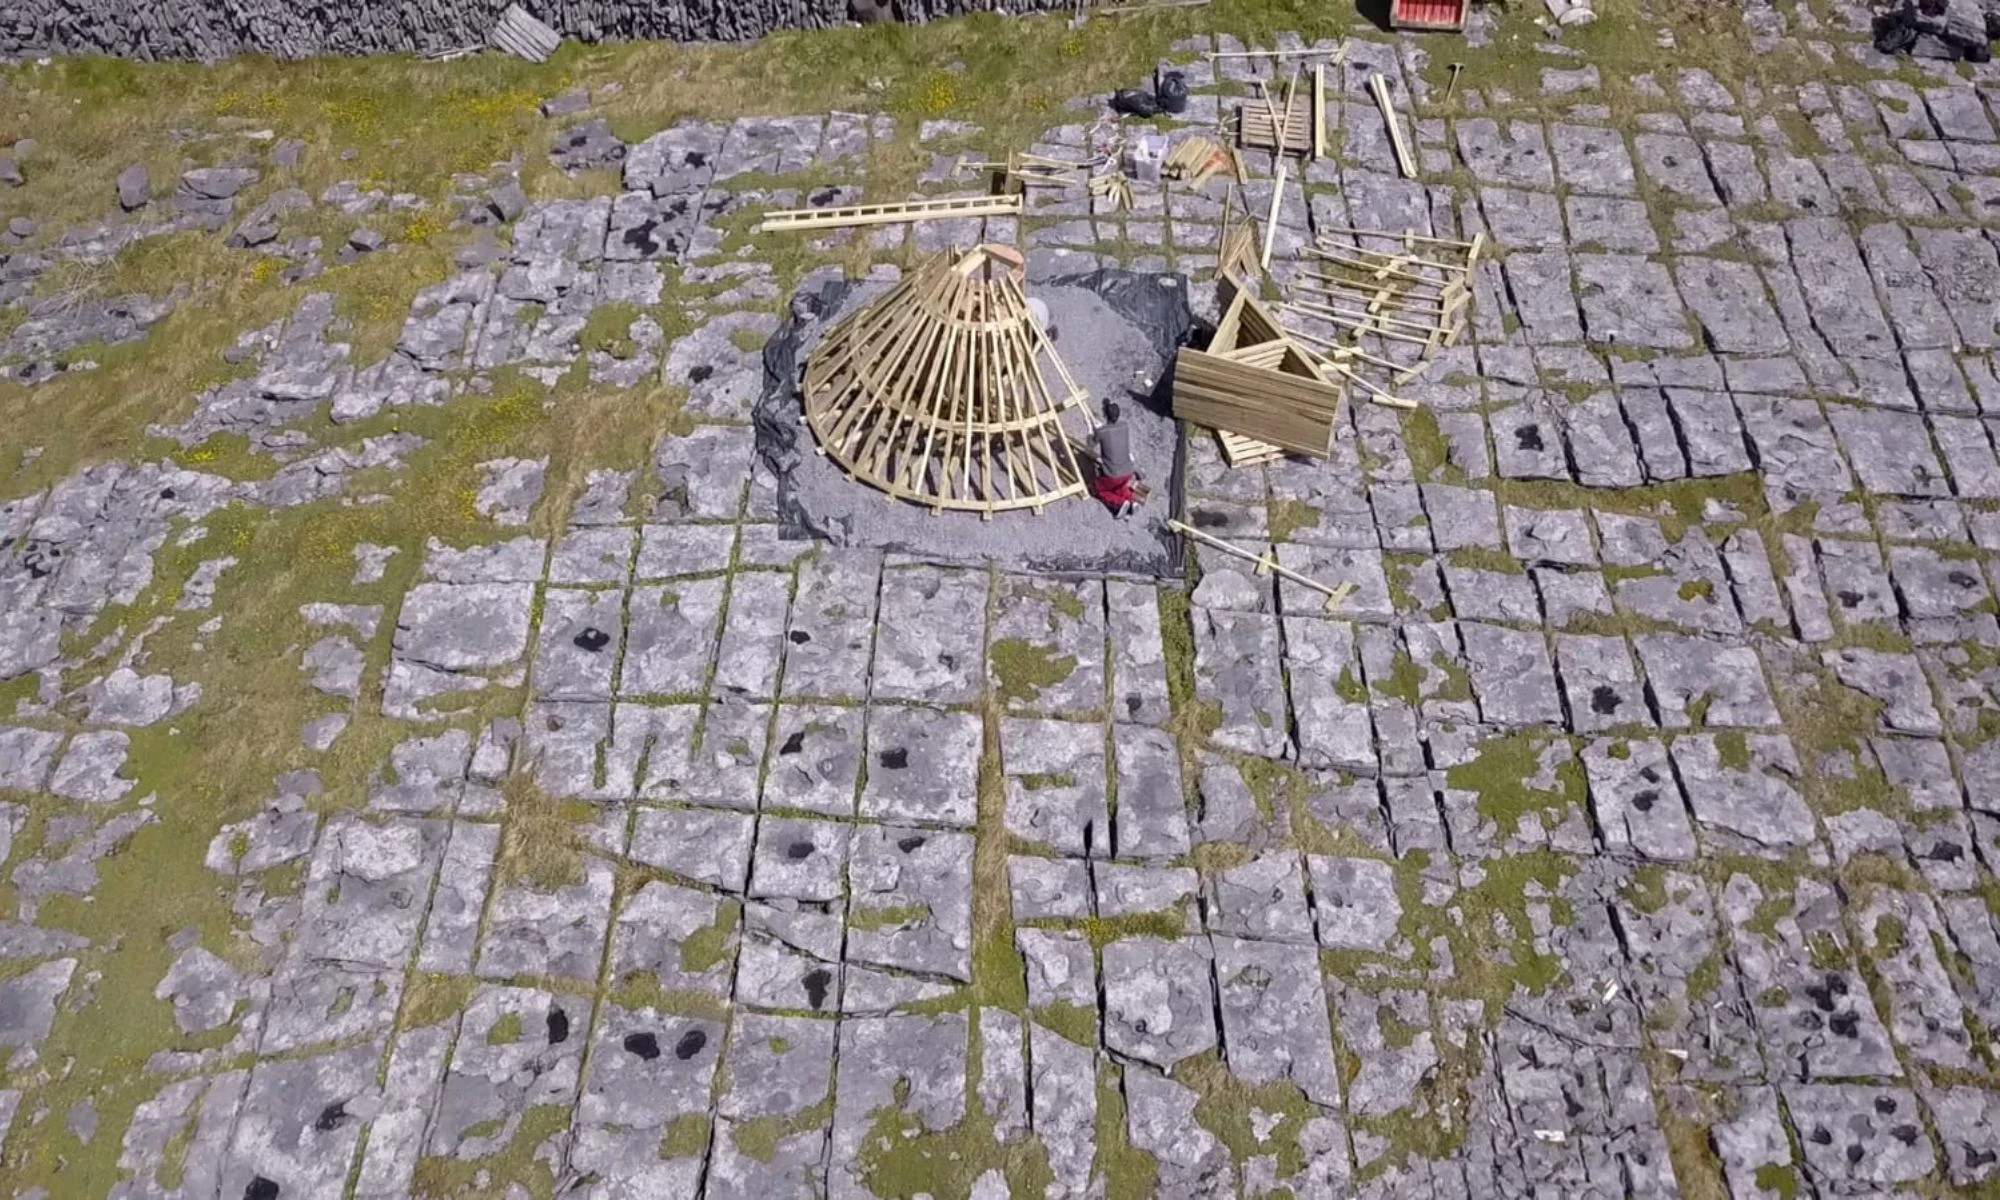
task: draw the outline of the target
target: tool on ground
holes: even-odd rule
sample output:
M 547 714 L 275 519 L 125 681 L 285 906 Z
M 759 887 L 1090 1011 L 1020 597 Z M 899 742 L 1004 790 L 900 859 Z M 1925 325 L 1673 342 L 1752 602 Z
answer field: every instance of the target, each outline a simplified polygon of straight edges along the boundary
M 1447 88 L 1443 98 L 1442 103 L 1448 104 L 1454 93 L 1461 74 L 1464 68 L 1464 64 L 1456 62 L 1449 64 L 1450 76 Z
M 1280 161 L 1277 167 L 1273 188 L 1271 203 L 1265 226 L 1265 231 L 1260 258 L 1260 266 L 1268 272 L 1274 246 L 1278 219 L 1282 203 L 1287 174 L 1287 165 Z
M 1170 529 L 1222 551 L 1253 562 L 1258 575 L 1273 574 L 1326 595 L 1324 610 L 1330 612 L 1337 610 L 1355 590 L 1355 586 L 1347 581 L 1337 585 L 1328 585 L 1304 575 L 1283 565 L 1272 551 L 1258 552 L 1243 546 L 1217 538 L 1171 517 L 1166 524 Z

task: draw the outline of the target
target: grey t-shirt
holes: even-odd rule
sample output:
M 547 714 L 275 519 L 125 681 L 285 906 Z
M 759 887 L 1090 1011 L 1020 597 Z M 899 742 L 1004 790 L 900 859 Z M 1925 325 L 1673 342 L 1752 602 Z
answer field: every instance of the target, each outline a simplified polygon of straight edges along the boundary
M 1131 451 L 1130 428 L 1121 421 L 1102 425 L 1094 432 L 1094 442 L 1101 474 L 1110 477 L 1134 474 L 1135 466 Z

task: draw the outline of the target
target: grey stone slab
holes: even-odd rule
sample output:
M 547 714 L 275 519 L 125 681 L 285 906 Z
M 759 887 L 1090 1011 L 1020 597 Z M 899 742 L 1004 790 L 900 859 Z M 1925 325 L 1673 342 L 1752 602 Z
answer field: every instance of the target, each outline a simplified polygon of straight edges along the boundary
M 438 1101 L 426 1148 L 429 1154 L 478 1159 L 497 1154 L 513 1141 L 528 1108 L 549 1105 L 570 1106 L 575 1098 L 589 1015 L 588 1001 L 531 988 L 483 986 L 467 1009 Z
M 1104 592 L 1097 582 L 1070 582 L 1009 575 L 1001 577 L 988 650 L 988 683 L 997 690 L 1006 709 L 1015 713 L 1083 713 L 1104 708 L 1106 623 Z
M 2000 1097 L 1991 1091 L 1969 1086 L 1939 1088 L 1924 1095 L 1925 1103 L 1943 1145 L 1951 1182 L 1958 1187 L 1969 1187 L 1989 1181 L 2000 1174 L 2000 1159 L 1990 1147 L 1991 1132 L 2000 1120 Z
M 1409 1111 L 1416 1102 L 1419 1084 L 1440 1062 L 1435 1032 L 1431 1029 L 1427 998 L 1421 993 L 1402 991 L 1367 993 L 1344 988 L 1334 995 L 1337 1010 L 1334 1016 L 1345 1048 L 1361 1060 L 1361 1069 L 1347 1084 L 1347 1108 L 1352 1115 L 1378 1119 Z M 1406 1034 L 1392 1039 L 1390 1028 Z M 1382 1020 L 1386 1014 L 1395 1025 Z
M 774 748 L 766 771 L 762 803 L 768 808 L 799 809 L 831 816 L 848 816 L 854 813 L 863 752 L 863 710 L 843 706 L 783 705 L 779 710 L 772 738 Z
M 1712 207 L 1721 203 L 1710 177 L 1708 165 L 1699 146 L 1692 138 L 1664 133 L 1639 133 L 1632 140 L 1640 163 L 1647 177 L 1657 189 L 1681 201 L 1699 206 Z
M 1667 390 L 1669 406 L 1681 436 L 1691 476 L 1710 477 L 1748 471 L 1752 467 L 1740 419 L 1728 393 L 1673 388 Z
M 896 567 L 883 573 L 881 611 L 871 688 L 874 697 L 943 703 L 967 703 L 979 697 L 983 681 L 980 665 L 987 606 L 987 577 L 981 572 L 924 567 Z
M 1516 558 L 1526 562 L 1581 566 L 1596 565 L 1597 556 L 1588 522 L 1582 510 L 1552 510 L 1524 508 L 1510 505 L 1506 511 L 1509 552 Z
M 1104 1037 L 1109 1049 L 1167 1070 L 1182 1060 L 1215 1047 L 1217 1039 L 1209 979 L 1212 954 L 1205 942 L 1192 939 L 1172 941 L 1151 937 L 1132 937 L 1115 941 L 1103 947 Z
M 1736 396 L 1737 404 L 1769 491 L 1774 493 L 1773 502 L 1788 509 L 1806 497 L 1834 500 L 1853 488 L 1853 479 L 1832 428 L 1818 404 L 1810 400 L 1746 395 Z
M 1094 953 L 1086 935 L 1078 930 L 1020 928 L 1015 931 L 1015 940 L 1024 962 L 1029 1006 L 1036 1009 L 1062 1005 L 1094 1010 L 1097 1003 L 1098 989 Z
M 1932 447 L 1925 421 L 1915 414 L 1836 406 L 1830 408 L 1828 416 L 1863 486 L 1874 493 L 1923 497 L 1949 495 L 1948 481 Z
M 1503 545 L 1495 497 L 1490 491 L 1439 484 L 1426 484 L 1421 491 L 1430 518 L 1437 549 L 1442 552 L 1464 548 L 1501 549 Z
M 1113 849 L 1115 856 L 1157 859 L 1179 857 L 1190 849 L 1186 799 L 1183 793 L 1178 745 L 1166 732 L 1146 727 L 1117 725 L 1112 728 L 1118 802 Z
M 1650 254 L 1660 250 L 1658 237 L 1644 202 L 1585 195 L 1571 195 L 1566 202 L 1566 212 L 1571 243 L 1584 249 Z
M 1313 922 L 1307 906 L 1303 873 L 1297 856 L 1288 852 L 1273 852 L 1245 863 L 1210 874 L 1204 882 L 1208 901 L 1208 924 L 1211 932 L 1258 940 L 1311 944 L 1314 936 Z
M 1917 255 L 1933 288 L 1953 321 L 1960 344 L 1970 348 L 1990 348 L 2000 342 L 2000 333 L 1996 332 L 1995 300 L 2000 297 L 2000 259 L 1990 241 L 1967 229 L 1912 228 Z
M 1569 191 L 1614 196 L 1633 196 L 1636 192 L 1636 174 L 1622 135 L 1617 130 L 1592 126 L 1558 123 L 1550 127 L 1549 137 L 1557 170 Z
M 626 898 L 612 926 L 611 976 L 620 983 L 644 977 L 670 993 L 701 993 L 723 1000 L 729 997 L 738 944 L 739 902 L 713 894 L 653 879 Z M 743 848 L 747 859 L 747 836 Z
M 1787 739 L 1767 734 L 1735 735 L 1688 735 L 1675 740 L 1672 753 L 1702 839 L 1710 848 L 1774 858 L 1812 844 L 1818 833 L 1812 816 L 1795 783 L 1801 776 L 1797 758 Z
M 1549 150 L 1540 125 L 1525 121 L 1511 121 L 1503 128 L 1500 123 L 1489 119 L 1472 119 L 1454 123 L 1459 154 L 1474 174 L 1484 181 L 1548 190 L 1554 188 L 1554 177 Z
M 1541 635 L 1472 622 L 1462 622 L 1459 627 L 1472 683 L 1484 720 L 1505 724 L 1561 723 L 1561 703 L 1546 643 Z
M 641 581 L 720 572 L 728 569 L 736 537 L 736 526 L 724 524 L 685 524 L 643 525 L 633 575 Z
M 1282 652 L 1279 619 L 1265 614 L 1236 613 L 1198 608 L 1194 610 L 1195 673 L 1196 699 L 1220 709 L 1221 721 L 1211 738 L 1216 744 L 1246 753 L 1278 758 L 1290 744 L 1286 700 L 1281 672 Z
M 530 975 L 565 979 L 587 984 L 598 978 L 608 931 L 614 881 L 612 867 L 600 859 L 585 855 L 577 879 L 546 892 L 523 881 L 499 888 L 492 900 L 478 962 L 478 974 L 491 980 Z
M 1886 984 L 1889 1029 L 1895 1039 L 1912 1061 L 1933 1067 L 1960 1070 L 1975 1069 L 1970 1039 L 1964 1020 L 1964 1007 L 1940 958 L 1938 948 L 1945 943 L 1945 926 L 1928 895 L 1881 888 L 1871 890 L 1854 914 L 1854 923 L 1873 969 Z
M 725 580 L 696 578 L 667 585 L 641 585 L 631 590 L 618 692 L 624 696 L 665 696 L 688 697 L 700 695 L 708 683 L 724 601 Z
M 1502 264 L 1502 270 L 1522 323 L 1538 344 L 1583 341 L 1584 328 L 1574 300 L 1570 257 L 1561 251 L 1539 251 L 1531 253 L 1510 254 Z
M 1634 487 L 1643 480 L 1637 448 L 1615 395 L 1609 391 L 1596 393 L 1562 411 L 1564 431 L 1577 481 L 1589 487 Z
M 626 526 L 574 528 L 558 540 L 549 560 L 548 580 L 554 584 L 593 585 L 625 583 L 629 576 L 635 538 L 634 531 Z
M 1312 1103 L 1334 1108 L 1340 1100 L 1339 1076 L 1334 1064 L 1324 990 L 1314 956 L 1302 956 L 1278 944 L 1218 936 L 1215 940 L 1215 967 L 1228 1065 L 1237 1078 L 1256 1085 L 1285 1081 L 1297 1086 Z
M 1082 919 L 1090 914 L 1091 890 L 1087 866 L 1083 861 L 1072 859 L 1050 859 L 1013 854 L 1008 860 L 1009 887 L 1015 921 L 1050 918 L 1057 919 Z
M 950 1130 L 964 1117 L 968 1019 L 961 1012 L 934 1016 L 897 1016 L 844 1020 L 840 1023 L 828 1195 L 835 1198 L 868 1196 L 861 1150 L 884 1110 L 900 1111 L 905 1118 L 934 1133 Z
M 1629 725 L 1652 725 L 1652 720 L 1641 683 L 1625 642 L 1621 638 L 1562 634 L 1556 639 L 1557 659 L 1568 704 L 1570 728 L 1578 732 L 1593 732 Z
M 1791 344 L 1755 268 L 1751 264 L 1724 259 L 1688 257 L 1678 260 L 1674 267 L 1681 294 L 1701 324 L 1711 347 L 1725 353 L 1756 354 L 1782 354 Z
M 1937 1167 L 1934 1149 L 1923 1123 L 1915 1095 L 1907 1089 L 1853 1084 L 1787 1084 L 1782 1091 L 1794 1125 L 1798 1129 L 1807 1177 L 1830 1194 L 1859 1194 L 1930 1178 Z
M 1584 324 L 1591 342 L 1674 350 L 1689 349 L 1695 341 L 1689 332 L 1671 278 L 1664 267 L 1637 256 L 1606 254 L 1587 254 L 1574 257 Z
M 976 818 L 976 786 L 983 736 L 979 718 L 973 714 L 875 705 L 868 710 L 865 777 L 859 804 L 860 815 L 876 819 L 927 822 L 970 829 Z
M 789 576 L 773 572 L 739 571 L 730 580 L 726 617 L 719 646 L 711 686 L 715 693 L 769 699 L 777 688 L 793 582 Z
M 849 856 L 851 826 L 823 820 L 772 816 L 759 821 L 750 872 L 749 895 L 755 898 L 773 897 L 806 902 L 827 902 L 845 898 L 844 876 Z
M 1157 594 L 1152 586 L 1117 580 L 1104 581 L 1111 652 L 1111 682 L 1113 721 L 1159 725 L 1171 715 Z
M 1567 480 L 1569 473 L 1562 434 L 1563 427 L 1557 411 L 1544 395 L 1535 393 L 1526 402 L 1494 409 L 1487 416 L 1492 430 L 1495 458 L 1499 473 L 1507 478 Z
M 1352 625 L 1309 617 L 1290 617 L 1283 620 L 1286 674 L 1297 727 L 1299 762 L 1306 767 L 1367 771 L 1375 766 L 1371 721 L 1355 650 Z
M 463 820 L 452 825 L 426 921 L 417 965 L 424 971 L 463 975 L 472 972 L 476 939 L 500 842 L 498 826 Z
M 1658 861 L 1691 861 L 1696 855 L 1696 843 L 1689 815 L 1663 743 L 1647 740 L 1599 740 L 1586 744 L 1582 756 L 1598 827 L 1607 850 L 1633 852 Z
M 1884 223 L 1870 226 L 1861 232 L 1860 243 L 1871 273 L 1887 307 L 1887 314 L 1903 349 L 1955 348 L 1958 341 L 1956 328 L 1948 310 L 1932 288 L 1923 265 L 1912 248 L 1907 232 L 1897 225 Z
M 705 809 L 657 808 L 641 808 L 635 817 L 629 854 L 634 860 L 704 884 L 738 893 L 744 889 L 748 871 L 754 824 L 749 814 Z
M 751 431 L 745 426 L 700 425 L 688 434 L 662 437 L 655 453 L 654 472 L 663 489 L 653 514 L 660 519 L 728 520 L 739 516 L 755 453 Z
M 1029 1037 L 1035 1132 L 1048 1150 L 1050 1168 L 1056 1179 L 1050 1194 L 1081 1197 L 1089 1194 L 1097 1152 L 1099 1066 L 1095 1048 L 1080 1046 L 1038 1023 L 1030 1022 Z
M 524 584 L 464 584 L 428 583 L 415 585 L 406 595 L 398 619 L 394 645 L 398 656 L 445 670 L 459 670 L 502 667 L 519 660 L 526 650 L 534 597 L 534 587 Z
M 1967 499 L 2000 499 L 2000 461 L 1996 461 L 1994 448 L 1986 424 L 1974 418 L 1937 415 L 1930 418 L 1931 430 L 1951 476 L 1954 494 Z
M 863 695 L 874 647 L 881 564 L 880 554 L 871 551 L 829 550 L 800 564 L 787 637 L 784 694 L 788 697 L 852 698 Z
M 1672 728 L 1687 728 L 1694 720 L 1693 708 L 1700 708 L 1702 722 L 1708 726 L 1773 727 L 1780 722 L 1755 651 L 1747 646 L 1723 646 L 1703 639 L 1667 634 L 1638 636 L 1634 642 L 1663 725 Z
M 613 674 L 617 666 L 624 627 L 625 596 L 621 591 L 550 588 L 544 594 L 534 675 L 537 696 L 553 700 L 610 700 L 613 690 Z
M 1812 314 L 1813 323 L 1836 353 L 1844 356 L 1885 357 L 1894 349 L 1894 336 L 1875 299 L 1874 289 L 1858 249 L 1846 226 L 1833 217 L 1795 219 L 1786 225 L 1794 269 Z
M 300 1059 L 263 1061 L 253 1069 L 230 1142 L 230 1151 L 219 1189 L 223 1194 L 255 1194 L 260 1179 L 306 1194 L 337 1193 L 345 1186 L 364 1122 L 346 1111 L 349 1104 L 364 1113 L 376 1099 L 376 1073 L 384 1048 L 378 1043 L 365 1043 L 330 1054 Z
M 849 865 L 849 928 L 845 947 L 848 960 L 971 981 L 973 841 L 971 835 L 869 825 L 857 831 Z
M 1524 573 L 1487 571 L 1447 565 L 1444 569 L 1445 580 L 1452 599 L 1452 611 L 1459 619 L 1486 622 L 1502 622 L 1533 625 L 1541 620 L 1535 589 Z

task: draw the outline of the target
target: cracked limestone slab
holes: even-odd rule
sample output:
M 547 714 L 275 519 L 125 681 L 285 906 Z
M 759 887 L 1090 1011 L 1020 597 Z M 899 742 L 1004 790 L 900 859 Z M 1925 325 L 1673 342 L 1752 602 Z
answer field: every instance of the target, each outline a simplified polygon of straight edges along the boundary
M 534 588 L 527 584 L 465 584 L 425 583 L 414 586 L 404 598 L 394 638 L 397 656 L 449 671 L 497 668 L 517 662 L 526 651 L 534 601 Z
M 1118 580 L 1104 581 L 1111 651 L 1111 684 L 1113 720 L 1162 725 L 1171 715 L 1163 640 L 1157 594 L 1153 586 Z
M 823 1122 L 798 1120 L 830 1099 L 836 1031 L 833 1021 L 743 1012 L 731 1022 L 724 1089 L 719 1099 L 708 1174 L 709 1195 L 732 1200 L 761 1200 L 768 1196 L 822 1194 L 825 1186 L 824 1156 L 827 1131 Z M 746 1128 L 751 1122 L 783 1122 L 778 1137 L 768 1146 L 759 1143 Z
M 618 591 L 553 588 L 545 590 L 534 672 L 535 691 L 539 698 L 557 700 L 609 700 L 613 692 L 613 675 L 619 660 L 624 626 L 624 594 Z
M 872 551 L 828 550 L 804 561 L 798 569 L 797 587 L 790 613 L 784 674 L 784 693 L 787 698 L 857 698 L 864 695 L 876 637 L 877 602 L 881 575 L 881 554 Z
M 1352 624 L 1309 617 L 1286 617 L 1282 623 L 1286 672 L 1292 711 L 1296 718 L 1299 762 L 1304 767 L 1367 771 L 1376 767 L 1372 722 L 1361 681 Z
M 1194 627 L 1196 700 L 1219 709 L 1221 720 L 1211 738 L 1217 746 L 1272 758 L 1282 757 L 1289 746 L 1287 703 L 1281 673 L 1282 652 L 1279 619 L 1269 615 L 1196 608 L 1193 613 Z
M 707 684 L 721 618 L 725 581 L 720 579 L 697 579 L 662 585 L 644 585 L 632 588 L 625 625 L 625 641 L 618 688 L 622 696 L 698 696 Z
M 1018 837 L 1070 856 L 1102 856 L 1111 852 L 1104 733 L 1101 725 L 1007 717 L 1000 724 L 1000 745 L 1008 831 Z
M 849 864 L 849 902 L 846 952 L 848 960 L 971 982 L 973 837 L 967 834 L 870 825 L 857 831 Z
M 1315 955 L 1300 955 L 1278 944 L 1225 937 L 1214 938 L 1215 964 L 1226 1058 L 1234 1076 L 1255 1086 L 1284 1081 L 1299 1087 L 1309 1101 L 1328 1108 L 1340 1104 L 1339 1076 L 1333 1057 L 1325 992 Z
M 421 970 L 461 975 L 472 973 L 477 936 L 500 844 L 499 826 L 470 821 L 454 822 L 438 873 L 438 882 L 431 901 L 418 963 Z
M 611 978 L 622 982 L 643 974 L 669 993 L 702 993 L 723 1001 L 730 993 L 739 939 L 740 901 L 657 880 L 646 883 L 623 904 L 612 927 Z
M 1697 849 L 1692 823 L 1664 743 L 1647 739 L 1598 739 L 1586 744 L 1581 754 L 1597 824 L 1607 850 L 1632 852 L 1659 861 L 1692 861 Z
M 488 984 L 479 988 L 461 1019 L 459 1035 L 436 1104 L 425 1152 L 472 1161 L 498 1156 L 514 1143 L 526 1112 L 553 1106 L 567 1111 L 575 1101 L 587 1039 L 591 1003 L 586 998 L 536 989 Z
M 1754 650 L 1746 645 L 1721 645 L 1704 639 L 1659 633 L 1633 639 L 1663 726 L 1682 729 L 1698 724 L 1705 726 L 1774 727 L 1781 719 L 1764 680 L 1762 666 Z
M 871 697 L 936 703 L 967 703 L 978 698 L 983 684 L 981 661 L 987 606 L 987 576 L 982 572 L 922 566 L 893 568 L 883 573 L 880 623 L 877 631 Z
M 862 1147 L 885 1110 L 892 1110 L 922 1129 L 938 1133 L 956 1126 L 965 1117 L 968 1021 L 964 1012 L 929 1016 L 904 1015 L 842 1020 L 839 1031 L 834 1112 L 830 1134 L 831 1164 L 828 1174 L 830 1198 L 870 1196 L 862 1170 Z
M 1007 712 L 1053 714 L 1090 712 L 1103 708 L 1105 695 L 1104 654 L 1106 634 L 1105 597 L 1097 582 L 1070 582 L 1009 575 L 1001 577 L 988 653 L 988 681 L 1000 697 Z
M 308 1195 L 340 1191 L 345 1184 L 366 1117 L 378 1101 L 376 1074 L 385 1047 L 372 1041 L 317 1057 L 261 1061 L 252 1071 L 233 1134 L 220 1190 L 223 1194 L 268 1195 L 281 1188 Z
M 1714 849 L 1724 848 L 1765 857 L 1780 857 L 1799 848 L 1812 846 L 1817 838 L 1817 826 L 1797 787 L 1802 773 L 1789 739 L 1772 734 L 1687 734 L 1675 740 L 1671 754 L 1686 791 L 1700 836 Z
M 739 571 L 731 580 L 726 620 L 718 648 L 712 685 L 716 692 L 748 697 L 769 698 L 775 693 L 784 647 L 784 638 L 792 587 L 790 576 L 772 572 Z
M 851 816 L 855 810 L 863 753 L 863 710 L 846 706 L 785 704 L 779 708 L 772 739 L 774 745 L 766 769 L 762 800 L 765 807 L 797 809 L 829 816 Z
M 594 856 L 583 855 L 578 878 L 547 890 L 523 880 L 500 885 L 493 898 L 478 962 L 478 973 L 484 977 L 501 979 L 531 975 L 589 982 L 597 978 L 609 922 L 614 873 L 611 865 Z
M 1695 343 L 1683 316 L 1683 306 L 1665 267 L 1642 257 L 1610 254 L 1578 254 L 1574 259 L 1578 282 L 1577 293 L 1590 342 L 1673 351 L 1690 349 Z
M 1105 1045 L 1113 1051 L 1167 1070 L 1189 1057 L 1213 1048 L 1218 1042 L 1209 983 L 1212 953 L 1205 940 L 1189 939 L 1170 941 L 1153 936 L 1121 938 L 1106 945 L 1102 952 Z
M 1543 635 L 1472 622 L 1459 622 L 1458 631 L 1462 639 L 1473 689 L 1479 700 L 1481 714 L 1488 721 L 1506 724 L 1562 723 L 1563 714 L 1554 671 Z
M 1178 745 L 1166 732 L 1142 726 L 1113 726 L 1113 747 L 1116 764 L 1116 793 L 1119 798 L 1114 847 L 1116 856 L 1158 859 L 1174 858 L 1186 854 L 1190 847 L 1186 800 L 1182 786 Z
M 633 859 L 692 880 L 734 892 L 742 892 L 747 876 L 754 824 L 750 814 L 702 808 L 644 808 L 635 818 L 630 854 Z
M 876 819 L 928 822 L 969 829 L 976 821 L 977 779 L 984 734 L 980 719 L 974 714 L 878 704 L 867 709 L 865 776 L 859 803 L 860 815 Z

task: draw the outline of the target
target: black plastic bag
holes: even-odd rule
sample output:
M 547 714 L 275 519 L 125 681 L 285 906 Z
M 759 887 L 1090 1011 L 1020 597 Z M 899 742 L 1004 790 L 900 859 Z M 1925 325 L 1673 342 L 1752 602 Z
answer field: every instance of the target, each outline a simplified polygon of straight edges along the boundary
M 1159 115 L 1161 108 L 1153 93 L 1143 89 L 1121 89 L 1113 95 L 1111 102 L 1112 109 L 1120 114 L 1137 117 L 1148 118 Z

